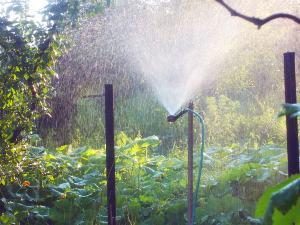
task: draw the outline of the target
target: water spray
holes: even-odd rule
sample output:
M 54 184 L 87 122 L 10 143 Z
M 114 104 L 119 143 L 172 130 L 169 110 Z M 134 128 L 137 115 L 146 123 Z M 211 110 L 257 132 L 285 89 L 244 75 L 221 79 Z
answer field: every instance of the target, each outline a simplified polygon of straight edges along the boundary
M 189 150 L 188 155 L 188 207 L 188 225 L 194 225 L 195 217 L 195 213 L 197 201 L 200 189 L 200 183 L 202 174 L 204 147 L 205 132 L 204 121 L 200 114 L 194 111 L 193 109 L 193 105 L 191 102 L 188 107 L 184 109 L 180 110 L 180 111 L 173 115 L 169 115 L 167 118 L 168 123 L 169 122 L 176 122 L 176 120 L 182 117 L 185 113 L 189 113 L 189 129 L 188 127 L 189 132 L 188 136 L 189 142 L 188 140 L 189 147 L 188 145 Z M 199 161 L 198 174 L 196 184 L 196 189 L 194 193 L 193 192 L 193 137 L 193 116 L 196 117 L 201 127 L 201 141 Z

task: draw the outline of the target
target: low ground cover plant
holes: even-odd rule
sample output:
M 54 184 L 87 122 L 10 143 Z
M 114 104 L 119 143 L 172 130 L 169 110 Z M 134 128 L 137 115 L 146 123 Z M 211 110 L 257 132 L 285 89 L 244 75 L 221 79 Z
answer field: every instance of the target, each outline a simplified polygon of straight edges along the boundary
M 105 148 L 95 149 L 85 147 L 75 148 L 71 146 L 64 146 L 54 149 L 48 149 L 26 144 L 16 147 L 15 151 L 23 153 L 19 158 L 15 159 L 14 166 L 11 170 L 16 169 L 17 173 L 10 173 L 7 164 L 1 164 L 1 184 L 0 188 L 1 198 L 1 213 L 0 220 L 2 224 L 55 224 L 59 225 L 76 224 L 107 224 L 106 196 Z M 175 149 L 167 156 L 159 155 L 157 149 L 161 141 L 155 136 L 130 138 L 122 132 L 117 135 L 116 145 L 117 213 L 118 224 L 132 224 L 181 225 L 186 223 L 186 208 L 187 158 L 186 151 L 179 149 Z M 205 153 L 203 177 L 201 184 L 201 191 L 197 209 L 196 224 L 236 224 L 254 224 L 259 221 L 253 218 L 256 202 L 268 186 L 278 183 L 286 177 L 285 170 L 286 162 L 283 148 L 268 146 L 258 149 L 246 149 L 236 145 L 225 148 L 208 148 Z M 195 160 L 194 167 L 196 172 L 198 154 L 195 149 Z

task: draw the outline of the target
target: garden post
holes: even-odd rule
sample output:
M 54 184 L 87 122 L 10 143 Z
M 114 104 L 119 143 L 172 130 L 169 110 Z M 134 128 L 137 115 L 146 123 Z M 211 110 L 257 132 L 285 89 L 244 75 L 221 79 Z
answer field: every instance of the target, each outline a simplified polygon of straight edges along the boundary
M 294 174 L 299 174 L 299 148 L 298 133 L 298 129 L 297 118 L 292 118 L 288 115 L 286 116 L 287 138 L 287 146 L 288 168 L 288 175 L 290 176 Z M 295 52 L 288 52 L 284 54 L 284 66 L 285 100 L 286 103 L 296 103 L 296 89 L 295 66 Z
M 114 107 L 113 88 L 112 84 L 106 84 L 105 87 L 105 125 L 106 147 L 106 166 L 107 188 L 107 201 L 108 225 L 116 225 L 116 207 L 115 184 L 115 159 L 114 136 Z
M 194 142 L 193 123 L 193 114 L 190 110 L 188 113 L 188 199 L 187 197 L 188 203 L 188 225 L 192 225 L 192 220 L 193 214 L 192 216 L 193 210 L 193 148 Z M 189 107 L 189 109 L 193 110 L 193 103 L 191 102 L 188 107 Z

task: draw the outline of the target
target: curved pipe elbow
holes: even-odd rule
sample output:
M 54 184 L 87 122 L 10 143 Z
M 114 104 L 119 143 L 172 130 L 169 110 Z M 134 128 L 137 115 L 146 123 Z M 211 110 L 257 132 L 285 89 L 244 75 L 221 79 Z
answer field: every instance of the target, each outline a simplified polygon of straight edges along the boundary
M 182 110 L 176 114 L 175 115 L 171 115 L 167 116 L 167 121 L 170 122 L 174 122 L 181 117 L 187 112 L 189 111 L 185 109 L 183 110 Z

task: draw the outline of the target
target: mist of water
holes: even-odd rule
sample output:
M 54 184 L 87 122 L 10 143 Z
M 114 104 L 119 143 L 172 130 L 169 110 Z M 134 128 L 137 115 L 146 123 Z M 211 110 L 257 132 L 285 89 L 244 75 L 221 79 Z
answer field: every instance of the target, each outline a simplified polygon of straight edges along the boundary
M 128 56 L 132 63 L 144 77 L 147 82 L 152 88 L 159 100 L 169 113 L 174 113 L 191 99 L 202 85 L 215 74 L 215 70 L 218 66 L 226 57 L 230 50 L 233 46 L 236 36 L 239 32 L 237 25 L 233 20 L 225 20 L 224 10 L 217 7 L 212 7 L 212 4 L 203 1 L 199 3 L 181 3 L 177 4 L 173 3 L 172 7 L 158 7 L 146 12 L 146 10 L 139 10 L 135 16 L 135 20 L 131 22 L 131 32 L 128 32 L 127 46 Z
M 170 4 L 159 4 L 149 10 L 143 9 L 134 12 L 134 19 L 130 21 L 130 29 L 127 30 L 128 36 L 126 40 L 127 47 L 126 49 L 128 58 L 151 87 L 159 100 L 169 113 L 174 113 L 192 99 L 199 90 L 209 83 L 208 81 L 212 79 L 216 76 L 218 68 L 221 64 L 225 63 L 228 56 L 233 48 L 238 48 L 247 34 L 247 27 L 242 20 L 231 18 L 227 11 L 214 1 L 170 1 Z M 249 13 L 253 13 L 253 4 L 245 3 L 240 5 L 245 5 Z M 261 10 L 262 6 L 256 8 Z M 255 40 L 252 45 L 255 46 Z M 154 1 L 157 3 L 162 1 Z
M 250 55 L 257 44 L 269 46 L 268 52 L 275 55 L 275 48 L 283 42 L 280 37 L 285 35 L 283 27 L 287 24 L 282 21 L 274 22 L 274 31 L 268 25 L 259 31 L 253 25 L 231 16 L 226 10 L 214 1 L 206 0 L 126 0 L 120 1 L 117 7 L 106 11 L 104 15 L 95 18 L 86 22 L 80 31 L 76 30 L 74 36 L 78 45 L 62 60 L 62 64 L 67 82 L 84 83 L 90 82 L 94 84 L 101 80 L 101 83 L 113 80 L 117 82 L 122 82 L 122 77 L 132 73 L 134 78 L 141 76 L 151 88 L 154 94 L 169 113 L 174 113 L 182 107 L 204 88 L 209 85 L 210 81 L 220 74 L 220 68 L 224 68 L 229 58 L 233 61 L 245 49 Z M 258 1 L 235 1 L 231 3 L 242 12 L 255 16 L 263 17 L 275 12 L 293 12 L 294 5 L 289 6 L 285 1 L 270 0 L 262 2 Z M 72 79 L 73 74 L 77 74 L 78 79 Z M 277 51 L 282 54 L 283 50 Z

